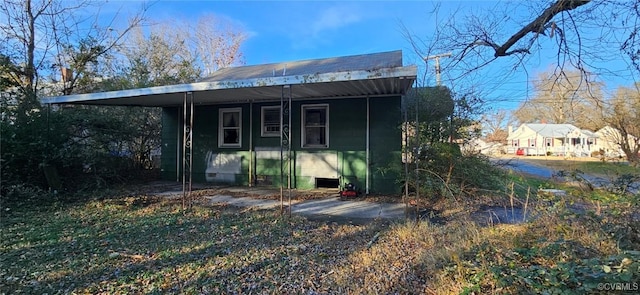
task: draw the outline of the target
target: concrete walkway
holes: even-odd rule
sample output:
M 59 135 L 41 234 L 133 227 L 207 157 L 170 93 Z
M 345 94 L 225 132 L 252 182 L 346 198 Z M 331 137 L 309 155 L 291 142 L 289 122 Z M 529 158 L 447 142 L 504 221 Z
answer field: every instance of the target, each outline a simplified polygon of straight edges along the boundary
M 291 213 L 313 218 L 333 218 L 344 221 L 349 220 L 358 221 L 378 219 L 401 219 L 405 217 L 405 205 L 401 203 L 375 203 L 363 201 L 357 201 L 341 200 L 337 197 L 328 197 L 326 198 L 292 202 Z M 235 197 L 228 195 L 215 195 L 204 197 L 214 204 L 226 203 L 233 206 L 242 207 L 252 207 L 262 209 L 274 209 L 280 207 L 280 202 L 275 200 L 253 198 L 251 197 Z M 288 206 L 287 201 L 284 206 Z

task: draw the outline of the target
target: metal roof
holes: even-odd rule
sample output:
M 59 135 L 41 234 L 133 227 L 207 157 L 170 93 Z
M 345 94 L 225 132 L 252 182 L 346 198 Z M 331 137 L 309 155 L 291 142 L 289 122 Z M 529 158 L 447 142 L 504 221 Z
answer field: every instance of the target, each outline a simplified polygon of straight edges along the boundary
M 552 124 L 535 123 L 531 124 L 524 124 L 542 136 L 547 137 L 556 137 L 568 134 L 580 129 L 575 126 L 570 124 Z
M 237 67 L 222 69 L 202 81 L 193 83 L 84 94 L 49 97 L 42 99 L 43 103 L 60 104 L 126 105 L 147 106 L 181 106 L 186 92 L 192 92 L 195 104 L 209 104 L 254 101 L 280 100 L 283 86 L 290 84 L 292 99 L 333 98 L 367 96 L 402 95 L 409 89 L 416 78 L 417 70 L 416 66 L 402 66 L 402 52 L 398 51 L 280 63 Z
M 599 137 L 594 133 L 585 129 L 581 129 L 571 124 L 555 124 L 533 123 L 527 123 L 522 125 L 514 132 L 508 136 L 508 139 L 518 138 L 524 130 L 523 128 L 527 127 L 533 131 L 540 136 L 545 137 L 551 137 L 555 138 L 560 137 L 592 137 L 594 138 Z

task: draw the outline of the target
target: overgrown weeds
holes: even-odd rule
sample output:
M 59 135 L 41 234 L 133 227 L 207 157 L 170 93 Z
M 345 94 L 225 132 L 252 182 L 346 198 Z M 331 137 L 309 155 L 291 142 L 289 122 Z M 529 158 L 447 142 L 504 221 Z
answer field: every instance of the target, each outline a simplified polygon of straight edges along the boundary
M 466 210 L 451 208 L 442 211 L 446 223 L 434 224 L 427 221 L 408 221 L 391 224 L 375 221 L 365 225 L 341 224 L 308 220 L 300 216 L 284 217 L 273 211 L 207 205 L 202 198 L 185 213 L 179 201 L 148 195 L 103 196 L 41 210 L 36 205 L 6 212 L 2 219 L 0 250 L 0 293 L 82 293 L 281 294 L 285 293 L 322 294 L 502 294 L 551 293 L 575 294 L 606 292 L 600 283 L 632 283 L 640 280 L 640 224 L 627 200 L 617 199 L 601 204 L 587 202 L 572 195 L 531 195 L 528 204 L 531 216 L 526 223 L 479 225 Z M 459 202 L 448 206 L 466 206 Z
M 349 290 L 355 293 L 373 294 L 393 292 L 431 294 L 564 294 L 607 293 L 602 284 L 607 283 L 618 283 L 632 288 L 640 277 L 640 222 L 628 214 L 619 214 L 615 209 L 595 214 L 595 207 L 576 207 L 568 199 L 559 199 L 552 201 L 540 199 L 531 205 L 533 218 L 527 223 L 481 226 L 463 217 L 451 221 L 444 225 L 436 225 L 425 222 L 401 224 L 395 226 L 382 237 L 378 245 L 370 250 L 355 253 L 341 270 L 342 284 L 352 286 Z

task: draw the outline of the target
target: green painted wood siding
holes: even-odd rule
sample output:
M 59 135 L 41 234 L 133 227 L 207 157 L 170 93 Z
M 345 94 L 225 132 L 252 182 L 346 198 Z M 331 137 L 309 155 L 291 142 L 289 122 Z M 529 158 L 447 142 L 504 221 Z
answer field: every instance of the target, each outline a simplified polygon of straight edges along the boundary
M 402 143 L 401 136 L 401 103 L 400 99 L 371 98 L 370 101 L 370 143 L 371 151 L 370 155 L 371 171 L 371 191 L 378 193 L 396 193 L 400 192 L 400 186 L 397 182 L 399 175 L 393 170 L 389 169 L 392 165 L 401 163 L 401 147 Z
M 168 180 L 178 180 L 179 177 L 177 169 L 177 161 L 181 154 L 181 146 L 177 142 L 182 140 L 182 122 L 181 120 L 182 114 L 180 113 L 181 109 L 176 107 L 177 108 L 163 108 L 161 121 L 162 126 L 161 137 L 162 135 L 161 154 L 161 174 L 163 179 Z
M 314 167 L 304 167 L 297 159 L 313 153 L 336 155 L 337 173 L 340 177 L 340 183 L 353 182 L 364 190 L 366 179 L 366 148 L 367 98 L 361 98 L 307 101 L 297 101 L 292 104 L 292 149 L 294 177 L 292 181 L 294 186 L 302 189 L 315 187 L 314 177 L 304 176 L 304 171 Z M 261 107 L 266 106 L 280 106 L 279 102 L 272 103 L 253 103 L 251 112 L 249 104 L 197 106 L 195 111 L 193 133 L 193 182 L 203 182 L 207 180 L 207 160 L 211 160 L 211 154 L 221 154 L 241 165 L 240 172 L 233 177 L 232 184 L 247 185 L 249 180 L 249 164 L 253 162 L 255 175 L 269 179 L 272 186 L 280 186 L 279 137 L 261 137 Z M 395 161 L 400 163 L 401 135 L 399 127 L 401 118 L 400 107 L 400 97 L 370 98 L 370 130 L 371 192 L 380 193 L 394 193 L 399 191 L 395 174 L 388 172 L 388 167 Z M 329 148 L 301 148 L 301 115 L 302 105 L 328 104 L 329 108 Z M 176 171 L 179 145 L 182 129 L 180 108 L 165 108 L 163 112 L 162 173 L 163 177 L 169 180 L 176 179 Z M 219 108 L 241 108 L 242 116 L 241 148 L 224 148 L 218 147 Z M 272 149 L 271 155 L 278 157 L 266 159 L 257 159 L 255 149 Z M 255 153 L 249 153 L 249 124 L 251 120 L 253 126 L 252 149 Z

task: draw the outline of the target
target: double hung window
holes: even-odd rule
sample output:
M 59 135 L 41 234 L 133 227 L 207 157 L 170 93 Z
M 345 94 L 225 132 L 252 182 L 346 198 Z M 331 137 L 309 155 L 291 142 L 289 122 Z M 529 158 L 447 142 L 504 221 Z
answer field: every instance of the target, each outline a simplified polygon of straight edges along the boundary
M 280 137 L 280 106 L 265 106 L 261 108 L 261 137 Z
M 242 129 L 241 127 L 242 123 L 241 112 L 241 108 L 224 108 L 219 110 L 219 130 L 218 143 L 219 147 L 241 147 L 241 135 Z
M 302 105 L 302 148 L 327 148 L 329 145 L 329 106 L 325 104 L 320 105 Z

